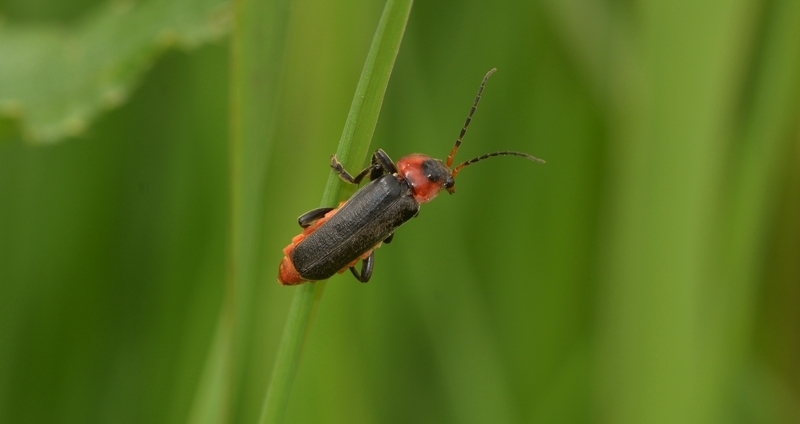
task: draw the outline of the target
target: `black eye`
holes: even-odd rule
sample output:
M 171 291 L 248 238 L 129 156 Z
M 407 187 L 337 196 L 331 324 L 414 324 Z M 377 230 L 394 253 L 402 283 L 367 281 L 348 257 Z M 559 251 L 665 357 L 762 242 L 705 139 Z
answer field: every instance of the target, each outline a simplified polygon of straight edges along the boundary
M 451 189 L 454 185 L 454 180 L 450 175 L 446 180 L 444 186 L 447 189 Z
M 422 170 L 428 179 L 432 182 L 438 182 L 441 177 L 437 164 L 434 160 L 426 160 L 422 162 Z

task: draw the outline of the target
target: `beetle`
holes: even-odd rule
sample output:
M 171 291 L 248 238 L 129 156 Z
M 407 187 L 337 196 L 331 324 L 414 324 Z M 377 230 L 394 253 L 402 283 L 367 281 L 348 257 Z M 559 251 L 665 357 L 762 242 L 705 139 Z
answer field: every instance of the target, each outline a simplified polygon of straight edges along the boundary
M 455 178 L 461 169 L 478 161 L 495 156 L 518 156 L 540 163 L 546 162 L 523 152 L 499 151 L 485 154 L 462 163 L 451 170 L 454 158 L 478 105 L 487 80 L 497 69 L 492 69 L 483 78 L 474 102 L 455 144 L 445 162 L 422 154 L 412 154 L 403 157 L 395 164 L 382 149 L 375 150 L 370 165 L 354 176 L 346 171 L 334 154 L 329 164 L 343 181 L 357 185 L 368 175 L 370 182 L 336 208 L 329 207 L 314 209 L 300 216 L 297 221 L 304 230 L 283 250 L 284 256 L 279 266 L 278 281 L 283 285 L 296 285 L 308 281 L 312 282 L 325 279 L 349 269 L 358 281 L 365 283 L 369 281 L 374 267 L 374 250 L 384 243 L 390 243 L 396 229 L 417 215 L 421 204 L 432 201 L 443 188 L 451 194 L 455 192 Z M 354 266 L 362 260 L 360 273 Z

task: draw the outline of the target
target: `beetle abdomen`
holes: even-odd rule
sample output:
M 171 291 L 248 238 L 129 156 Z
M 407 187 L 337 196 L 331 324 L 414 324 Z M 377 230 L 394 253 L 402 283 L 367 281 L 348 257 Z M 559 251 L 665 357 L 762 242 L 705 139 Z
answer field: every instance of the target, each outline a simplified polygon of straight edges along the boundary
M 291 259 L 298 273 L 305 279 L 312 281 L 327 279 L 346 267 L 385 239 L 401 225 L 418 214 L 419 206 L 410 194 L 410 189 L 406 182 L 399 180 L 394 175 L 384 175 L 363 187 L 354 195 L 322 225 L 296 245 Z

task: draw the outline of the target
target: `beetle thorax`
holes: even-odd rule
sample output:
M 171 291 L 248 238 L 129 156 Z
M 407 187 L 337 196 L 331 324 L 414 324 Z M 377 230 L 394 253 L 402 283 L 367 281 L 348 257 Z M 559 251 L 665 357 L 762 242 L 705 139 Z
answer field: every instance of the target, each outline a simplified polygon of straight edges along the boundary
M 411 187 L 413 196 L 416 201 L 421 204 L 433 200 L 443 188 L 449 188 L 453 187 L 453 179 L 451 176 L 451 172 L 446 165 L 439 160 L 422 154 L 413 154 L 401 158 L 397 163 L 399 176 L 407 181 Z

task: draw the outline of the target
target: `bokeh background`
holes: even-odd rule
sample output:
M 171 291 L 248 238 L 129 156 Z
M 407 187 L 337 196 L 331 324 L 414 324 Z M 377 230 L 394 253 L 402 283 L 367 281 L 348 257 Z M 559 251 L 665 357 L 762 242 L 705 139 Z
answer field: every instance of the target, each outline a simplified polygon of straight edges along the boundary
M 800 78 L 800 4 L 795 0 L 730 0 L 686 2 L 631 0 L 446 1 L 415 3 L 372 143 L 396 158 L 417 151 L 443 158 L 450 151 L 485 71 L 497 66 L 459 154 L 462 161 L 493 150 L 520 150 L 548 160 L 544 166 L 513 158 L 497 158 L 472 166 L 459 175 L 457 196 L 442 195 L 376 253 L 376 269 L 367 286 L 344 274 L 330 280 L 305 345 L 286 420 L 292 423 L 800 423 Z M 0 423 L 170 423 L 190 421 L 222 306 L 230 225 L 229 106 L 231 5 L 224 1 L 1 0 L 0 5 L 0 327 Z M 280 57 L 273 134 L 263 158 L 265 201 L 258 282 L 249 296 L 226 423 L 256 423 L 293 291 L 274 282 L 281 250 L 298 231 L 296 216 L 318 205 L 353 93 L 384 3 L 375 1 L 294 0 L 287 16 L 285 53 Z M 165 16 L 189 29 L 139 34 L 142 48 L 126 50 L 131 30 L 113 19 L 137 15 L 136 29 Z M 77 51 L 86 54 L 66 68 L 57 58 Z M 195 3 L 203 25 L 188 22 Z M 113 52 L 111 71 L 95 72 Z

